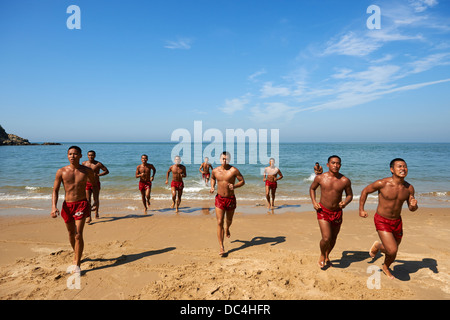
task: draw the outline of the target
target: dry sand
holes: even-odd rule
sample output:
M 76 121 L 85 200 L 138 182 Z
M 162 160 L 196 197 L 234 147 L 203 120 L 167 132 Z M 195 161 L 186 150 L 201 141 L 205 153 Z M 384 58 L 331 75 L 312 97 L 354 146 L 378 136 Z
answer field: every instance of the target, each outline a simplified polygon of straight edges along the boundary
M 152 209 L 147 215 L 120 210 L 128 205 L 117 203 L 114 210 L 103 209 L 102 217 L 84 228 L 85 246 L 79 288 L 70 289 L 67 285 L 76 283 L 65 271 L 72 261 L 72 250 L 68 241 L 67 231 L 61 218 L 52 219 L 49 214 L 5 216 L 0 217 L 0 299 L 51 299 L 66 300 L 103 299 L 201 300 L 252 299 L 262 300 L 335 299 L 434 299 L 445 300 L 450 298 L 450 253 L 449 249 L 450 209 L 421 208 L 415 214 L 403 209 L 404 235 L 397 259 L 392 266 L 393 273 L 398 278 L 390 281 L 383 273 L 371 271 L 370 266 L 381 267 L 384 258 L 380 253 L 374 260 L 369 257 L 368 250 L 377 237 L 373 222 L 373 209 L 369 219 L 360 218 L 356 210 L 346 210 L 339 238 L 331 256 L 334 266 L 324 271 L 318 268 L 320 233 L 315 215 L 311 210 L 295 211 L 295 204 L 268 215 L 264 207 L 240 203 L 231 228 L 231 238 L 226 240 L 227 257 L 220 257 L 216 233 L 216 219 L 210 202 L 183 202 L 181 212 L 177 215 L 171 210 L 162 209 L 165 204 L 154 201 Z M 379 275 L 380 288 L 369 289 L 366 281 Z

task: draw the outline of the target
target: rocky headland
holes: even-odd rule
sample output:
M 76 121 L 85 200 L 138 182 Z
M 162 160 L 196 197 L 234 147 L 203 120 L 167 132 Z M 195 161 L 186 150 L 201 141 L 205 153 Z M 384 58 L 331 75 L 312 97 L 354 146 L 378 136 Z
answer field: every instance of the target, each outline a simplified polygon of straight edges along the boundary
M 8 134 L 2 126 L 0 124 L 0 146 L 5 145 L 60 145 L 60 143 L 50 142 L 46 142 L 41 144 L 35 143 L 30 143 L 28 139 L 25 139 L 14 134 Z

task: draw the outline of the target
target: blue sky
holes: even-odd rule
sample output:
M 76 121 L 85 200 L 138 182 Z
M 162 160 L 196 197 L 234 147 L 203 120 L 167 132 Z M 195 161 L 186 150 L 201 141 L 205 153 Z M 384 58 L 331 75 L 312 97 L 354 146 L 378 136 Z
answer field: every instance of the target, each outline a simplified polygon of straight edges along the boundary
M 51 141 L 105 142 L 124 141 L 169 141 L 173 130 L 184 127 L 193 133 L 194 121 L 202 121 L 203 129 L 217 128 L 225 134 L 225 129 L 279 129 L 281 142 L 336 142 L 345 141 L 390 142 L 450 142 L 450 2 L 441 0 L 366 1 L 196 0 L 149 1 L 1 0 L 0 5 L 0 123 L 6 130 L 36 142 Z M 68 29 L 66 21 L 72 14 L 66 12 L 69 5 L 77 5 L 81 11 L 81 29 Z M 380 8 L 381 29 L 369 29 L 365 23 L 371 16 L 366 9 L 373 4 Z

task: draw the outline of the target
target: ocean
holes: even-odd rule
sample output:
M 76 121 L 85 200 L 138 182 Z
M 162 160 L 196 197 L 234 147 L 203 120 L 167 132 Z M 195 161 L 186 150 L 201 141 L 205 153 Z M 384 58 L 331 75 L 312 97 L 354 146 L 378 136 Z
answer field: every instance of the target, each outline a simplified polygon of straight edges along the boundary
M 122 200 L 130 201 L 130 208 L 135 209 L 140 205 L 140 196 L 135 171 L 142 154 L 148 154 L 150 163 L 155 166 L 157 171 L 152 189 L 152 200 L 171 200 L 170 183 L 165 185 L 166 172 L 172 163 L 171 154 L 176 147 L 181 147 L 176 143 L 63 143 L 62 145 L 0 146 L 0 213 L 30 211 L 49 213 L 51 208 L 51 194 L 56 171 L 61 167 L 68 165 L 67 150 L 70 145 L 78 145 L 82 150 L 82 161 L 87 160 L 87 151 L 96 150 L 96 159 L 104 164 L 111 173 L 101 178 L 101 188 L 100 199 L 103 204 L 109 201 Z M 408 165 L 409 172 L 406 180 L 414 186 L 420 207 L 450 207 L 450 158 L 450 143 L 280 143 L 278 147 L 277 164 L 284 177 L 278 184 L 276 204 L 286 201 L 310 204 L 309 187 L 314 177 L 313 170 L 315 162 L 319 162 L 327 172 L 326 162 L 329 156 L 335 154 L 342 158 L 341 172 L 351 180 L 354 196 L 352 208 L 357 208 L 360 193 L 364 187 L 378 179 L 390 176 L 389 163 L 393 158 L 399 157 L 405 159 Z M 257 147 L 245 143 L 245 160 L 237 163 L 238 147 L 234 150 L 234 164 L 242 173 L 246 182 L 245 186 L 235 191 L 238 199 L 254 201 L 265 204 L 265 189 L 261 172 L 268 164 L 260 159 L 255 151 Z M 195 162 L 194 147 L 191 147 L 191 153 L 181 154 L 187 169 L 187 176 L 184 181 L 183 205 L 188 206 L 188 200 L 210 200 L 213 204 L 213 197 L 209 192 L 210 186 L 203 183 L 199 169 L 200 163 Z M 370 194 L 367 204 L 377 204 L 377 194 Z M 64 197 L 64 190 L 61 186 L 59 205 Z M 271 156 L 271 146 L 267 146 L 267 156 Z M 211 146 L 204 144 L 203 150 Z M 212 163 L 214 167 L 220 164 Z

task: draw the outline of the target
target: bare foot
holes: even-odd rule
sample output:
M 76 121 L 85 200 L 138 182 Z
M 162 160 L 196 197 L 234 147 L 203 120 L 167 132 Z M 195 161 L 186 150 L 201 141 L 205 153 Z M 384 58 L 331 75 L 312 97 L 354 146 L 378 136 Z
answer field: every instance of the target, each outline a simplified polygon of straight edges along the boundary
M 230 238 L 231 235 L 229 229 L 225 229 L 225 234 L 227 238 Z
M 224 247 L 220 247 L 219 257 L 220 256 L 224 256 L 225 252 Z
M 324 269 L 326 265 L 325 262 L 325 258 L 322 256 L 321 256 L 318 262 L 318 266 L 322 269 Z
M 71 274 L 77 273 L 81 273 L 81 270 L 79 266 L 75 264 L 72 265 L 71 265 L 66 269 L 66 273 Z
M 382 270 L 386 275 L 388 278 L 392 280 L 395 279 L 395 278 L 390 271 L 388 267 L 384 264 L 382 266 Z
M 372 246 L 370 250 L 369 249 L 369 253 L 370 257 L 375 258 L 376 254 L 379 252 L 380 248 L 380 243 L 377 241 L 375 241 Z

